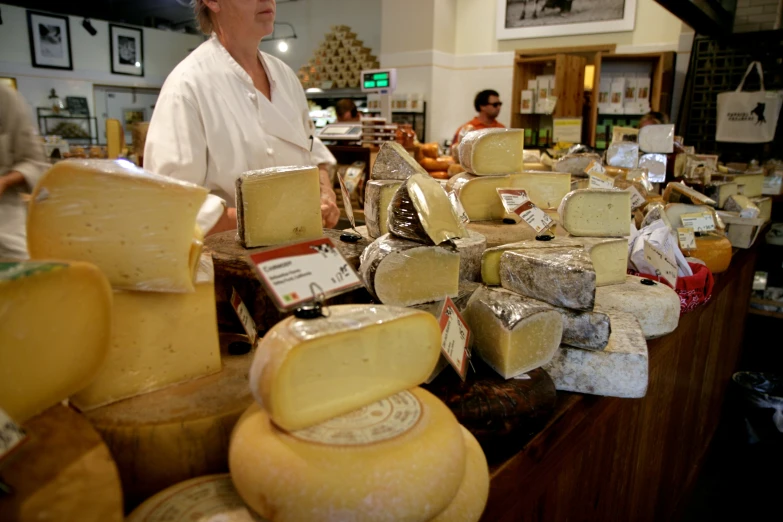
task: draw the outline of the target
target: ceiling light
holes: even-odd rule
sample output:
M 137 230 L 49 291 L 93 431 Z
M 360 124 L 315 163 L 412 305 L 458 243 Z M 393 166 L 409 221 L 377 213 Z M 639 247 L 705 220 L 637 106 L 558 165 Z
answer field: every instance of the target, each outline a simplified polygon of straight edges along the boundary
M 141 67 L 141 66 L 140 62 L 136 61 L 138 62 L 135 62 L 135 67 Z
M 289 47 L 288 43 L 285 40 L 281 40 L 278 45 L 278 49 L 279 51 L 284 53 L 288 51 Z

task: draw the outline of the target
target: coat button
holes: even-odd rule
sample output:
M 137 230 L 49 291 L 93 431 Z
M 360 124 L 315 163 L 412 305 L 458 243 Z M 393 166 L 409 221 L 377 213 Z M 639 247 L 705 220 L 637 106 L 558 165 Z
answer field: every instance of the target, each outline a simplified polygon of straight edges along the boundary
M 267 151 L 267 154 L 271 156 L 272 155 L 274 154 L 274 149 L 270 148 L 267 148 L 266 153 Z
M 248 93 L 248 95 L 249 99 L 254 101 L 256 99 L 256 95 L 253 93 Z

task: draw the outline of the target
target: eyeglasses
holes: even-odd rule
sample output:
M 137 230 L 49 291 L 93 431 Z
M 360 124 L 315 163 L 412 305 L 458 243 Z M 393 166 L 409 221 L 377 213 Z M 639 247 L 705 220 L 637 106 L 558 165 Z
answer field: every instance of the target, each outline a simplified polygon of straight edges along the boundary
M 487 105 L 493 106 L 494 108 L 498 108 L 502 106 L 504 104 L 501 102 L 496 102 L 494 103 L 488 103 Z

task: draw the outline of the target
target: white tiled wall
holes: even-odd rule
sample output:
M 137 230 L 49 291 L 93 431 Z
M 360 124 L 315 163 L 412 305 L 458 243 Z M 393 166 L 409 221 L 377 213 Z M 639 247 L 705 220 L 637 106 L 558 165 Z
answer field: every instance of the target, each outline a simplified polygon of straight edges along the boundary
M 735 32 L 746 32 L 777 29 L 780 28 L 781 14 L 783 10 L 783 0 L 737 0 L 737 5 L 734 28 Z

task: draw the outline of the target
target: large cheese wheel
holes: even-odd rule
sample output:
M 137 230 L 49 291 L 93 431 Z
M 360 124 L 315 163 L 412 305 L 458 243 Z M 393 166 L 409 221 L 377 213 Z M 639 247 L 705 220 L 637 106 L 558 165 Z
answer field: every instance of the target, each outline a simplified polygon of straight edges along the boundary
M 206 474 L 224 472 L 228 470 L 227 453 L 231 430 L 243 412 L 253 401 L 247 377 L 253 356 L 249 354 L 244 356 L 224 357 L 224 368 L 220 373 L 92 410 L 86 414 L 108 445 L 118 465 L 122 479 L 127 508 L 132 508 L 153 494 L 181 481 Z
M 514 224 L 509 224 L 502 221 L 483 221 L 481 222 L 470 222 L 465 226 L 469 231 L 476 232 L 482 235 L 486 238 L 487 248 L 491 248 L 511 243 L 534 239 L 539 235 L 533 228 L 522 222 Z M 555 225 L 546 231 L 545 235 L 567 236 L 568 234 L 558 223 L 559 218 L 556 211 L 546 210 L 547 215 L 555 221 Z
M 299 522 L 317 520 L 427 521 L 443 511 L 456 496 L 464 477 L 466 463 L 464 438 L 459 424 L 446 406 L 428 392 L 414 388 L 313 427 L 291 433 L 282 431 L 273 425 L 265 411 L 255 404 L 242 416 L 233 433 L 229 455 L 231 474 L 236 488 L 247 504 L 258 513 L 277 522 Z
M 18 522 L 65 521 L 94 522 L 121 522 L 123 518 L 122 490 L 117 469 L 106 446 L 99 435 L 82 415 L 65 406 L 57 405 L 30 419 L 22 426 L 28 435 L 28 440 L 3 462 L 2 481 L 10 490 L 9 494 L 0 495 L 0 520 Z
M 221 331 L 244 332 L 243 328 L 230 302 L 234 288 L 242 299 L 255 323 L 260 335 L 264 333 L 287 315 L 279 311 L 263 288 L 249 256 L 268 248 L 245 249 L 236 240 L 236 231 L 228 231 L 205 238 L 205 252 L 210 252 L 213 256 L 218 324 Z M 330 238 L 339 251 L 354 268 L 358 269 L 360 255 L 371 241 L 362 239 L 355 243 L 340 241 L 341 231 L 326 229 L 324 235 Z M 372 299 L 365 291 L 360 289 L 337 297 L 328 301 L 329 304 L 369 303 Z
M 686 250 L 685 255 L 702 260 L 712 273 L 720 273 L 728 270 L 732 256 L 732 245 L 728 238 L 720 235 L 707 235 L 696 238 L 696 250 Z

